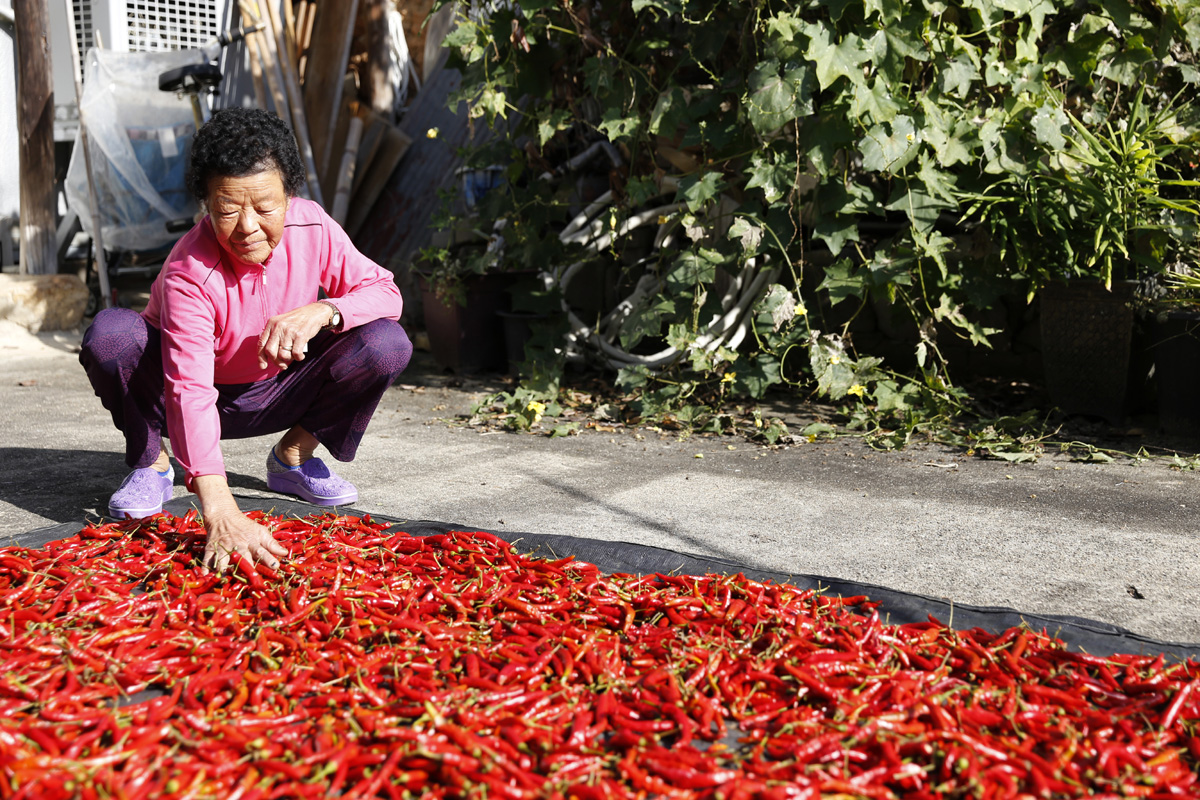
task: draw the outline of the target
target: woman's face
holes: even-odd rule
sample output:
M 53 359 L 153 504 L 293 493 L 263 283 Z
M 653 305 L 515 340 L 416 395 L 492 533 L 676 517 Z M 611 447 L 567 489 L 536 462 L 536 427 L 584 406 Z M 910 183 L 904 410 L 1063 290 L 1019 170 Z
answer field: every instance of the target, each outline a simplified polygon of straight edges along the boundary
M 207 206 L 212 226 L 221 247 L 236 260 L 248 264 L 263 264 L 282 238 L 289 201 L 280 173 L 274 167 L 264 171 L 238 177 L 215 177 L 209 180 Z

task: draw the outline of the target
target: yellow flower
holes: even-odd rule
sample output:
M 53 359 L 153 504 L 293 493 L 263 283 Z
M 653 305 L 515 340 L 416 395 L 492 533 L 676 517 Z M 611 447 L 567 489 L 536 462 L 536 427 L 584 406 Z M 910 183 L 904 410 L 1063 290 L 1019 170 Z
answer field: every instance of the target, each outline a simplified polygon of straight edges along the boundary
M 736 376 L 736 372 L 727 372 L 722 376 L 721 381 L 722 384 L 731 383 L 735 380 Z
M 426 132 L 426 137 L 429 139 L 434 139 L 438 138 L 440 132 L 437 127 L 429 127 Z
M 864 397 L 865 387 L 859 384 L 854 384 L 847 390 L 847 394 L 855 395 L 860 398 Z
M 795 312 L 794 311 L 795 316 L 807 316 L 807 309 L 804 304 L 801 303 L 796 305 Z
M 533 412 L 535 416 L 539 417 L 546 411 L 546 404 L 536 401 L 532 401 L 527 404 L 526 409 Z
M 839 355 L 834 355 L 830 357 L 830 364 L 835 365 L 841 363 L 841 359 Z

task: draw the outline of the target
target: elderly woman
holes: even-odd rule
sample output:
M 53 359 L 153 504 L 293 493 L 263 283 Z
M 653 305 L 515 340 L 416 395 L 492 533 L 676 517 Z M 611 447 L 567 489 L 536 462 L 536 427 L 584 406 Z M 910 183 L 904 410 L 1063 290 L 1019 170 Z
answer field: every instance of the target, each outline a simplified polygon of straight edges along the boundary
M 195 136 L 187 184 L 208 214 L 176 244 L 154 284 L 144 313 L 115 308 L 99 312 L 85 336 L 80 357 L 95 390 L 126 440 L 126 462 L 133 470 L 110 498 L 109 511 L 117 519 L 155 514 L 172 495 L 174 472 L 162 437 L 168 436 L 187 488 L 198 496 L 207 535 L 204 564 L 222 570 L 233 553 L 274 566 L 286 551 L 266 529 L 242 515 L 228 486 L 219 440 L 284 432 L 265 458 L 268 487 L 321 506 L 356 502 L 356 488 L 332 472 L 313 452 L 322 444 L 337 461 L 352 461 L 370 419 L 384 392 L 407 365 L 413 348 L 398 322 L 403 302 L 391 274 L 358 252 L 342 229 L 314 202 L 297 197 L 305 176 L 292 132 L 277 116 L 254 108 L 219 111 Z

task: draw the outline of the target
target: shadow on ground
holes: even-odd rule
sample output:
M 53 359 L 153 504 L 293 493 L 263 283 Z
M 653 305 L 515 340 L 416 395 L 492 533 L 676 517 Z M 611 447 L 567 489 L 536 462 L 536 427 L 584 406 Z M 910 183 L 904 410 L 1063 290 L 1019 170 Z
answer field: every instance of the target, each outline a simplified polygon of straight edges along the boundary
M 97 518 L 107 513 L 108 498 L 129 471 L 121 454 L 110 451 L 70 450 L 36 448 L 0 447 L 0 501 L 57 522 L 80 522 L 88 518 Z M 228 478 L 231 488 L 259 491 L 269 491 L 264 478 L 230 472 Z M 175 486 L 183 487 L 182 476 L 177 469 Z

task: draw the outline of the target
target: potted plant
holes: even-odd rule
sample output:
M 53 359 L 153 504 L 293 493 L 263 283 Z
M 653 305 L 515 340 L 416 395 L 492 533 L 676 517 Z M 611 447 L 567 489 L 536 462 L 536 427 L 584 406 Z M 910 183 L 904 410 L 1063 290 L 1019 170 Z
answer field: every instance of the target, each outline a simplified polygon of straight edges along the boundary
M 1200 275 L 1183 261 L 1178 261 L 1165 282 L 1165 291 L 1148 305 L 1149 353 L 1153 361 L 1156 386 L 1156 405 L 1160 430 L 1168 434 L 1195 437 L 1200 435 Z
M 513 273 L 506 270 L 498 244 L 503 241 L 474 229 L 462 234 L 446 237 L 421 251 L 414 266 L 421 294 L 423 316 L 432 354 L 439 365 L 457 372 L 470 372 L 504 370 L 508 364 L 501 313 L 509 308 L 508 289 L 513 281 Z
M 1118 422 L 1128 413 L 1132 372 L 1140 372 L 1134 346 L 1134 300 L 1140 284 L 1163 274 L 1166 256 L 1189 238 L 1200 210 L 1195 193 L 1196 181 L 1184 179 L 1185 150 L 1196 140 L 1196 127 L 1184 124 L 1180 96 L 1152 103 L 1143 86 L 1127 105 L 1114 97 L 1107 107 L 1069 108 L 1056 96 L 1064 130 L 1042 129 L 1040 146 L 1027 171 L 1004 176 L 979 193 L 964 195 L 970 204 L 966 216 L 978 218 L 992 235 L 1009 270 L 1027 282 L 1029 295 L 1039 297 L 1046 385 L 1052 403 L 1068 413 L 1084 414 Z

